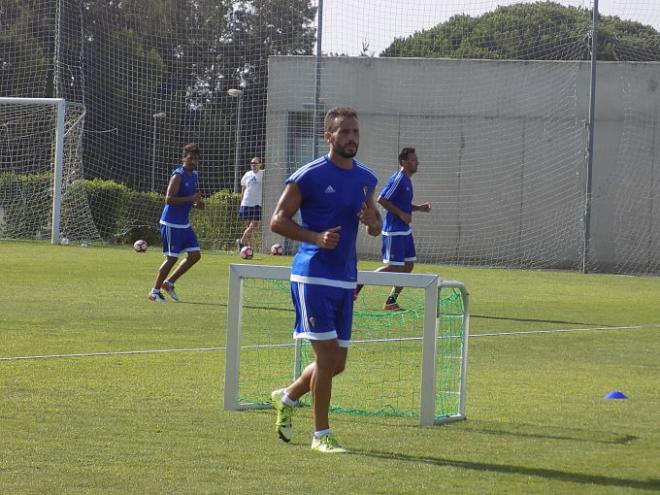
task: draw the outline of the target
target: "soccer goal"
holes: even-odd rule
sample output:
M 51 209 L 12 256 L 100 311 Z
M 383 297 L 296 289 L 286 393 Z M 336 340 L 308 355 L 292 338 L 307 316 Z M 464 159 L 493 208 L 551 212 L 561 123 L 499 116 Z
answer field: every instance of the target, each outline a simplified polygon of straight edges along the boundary
M 21 229 L 28 229 L 31 222 L 33 233 L 39 238 L 40 230 L 49 229 L 51 240 L 55 243 L 59 242 L 60 222 L 61 188 L 63 166 L 64 144 L 65 100 L 57 98 L 20 98 L 2 97 L 0 101 L 0 134 L 4 134 L 4 139 L 0 140 L 0 205 L 0 228 L 9 224 L 9 232 L 17 237 L 22 237 L 23 232 L 13 232 L 11 227 L 15 226 Z M 50 218 L 36 215 L 37 224 L 29 221 L 35 219 L 34 211 L 29 211 L 13 205 L 25 205 L 33 199 L 22 196 L 27 191 L 44 196 L 52 196 L 52 206 Z M 48 163 L 46 175 L 41 174 L 40 160 Z M 26 179 L 26 167 L 31 176 Z M 53 176 L 47 177 L 52 169 Z M 18 219 L 14 215 L 21 215 Z
M 427 274 L 401 274 L 359 271 L 358 282 L 365 285 L 355 305 L 353 332 L 346 370 L 334 380 L 331 410 L 360 415 L 419 418 L 420 425 L 432 425 L 465 419 L 467 343 L 469 324 L 469 295 L 463 283 Z M 224 404 L 227 411 L 270 407 L 270 392 L 291 382 L 313 358 L 311 347 L 306 340 L 294 340 L 291 335 L 294 317 L 289 288 L 290 267 L 231 264 L 230 269 Z M 392 285 L 405 287 L 398 301 L 405 310 L 397 312 L 381 310 Z M 310 406 L 309 394 L 301 399 L 301 406 Z
M 73 194 L 66 195 L 68 186 L 82 174 L 78 156 L 81 134 L 81 122 L 84 116 L 84 107 L 79 104 L 66 102 L 60 98 L 30 98 L 0 97 L 0 239 L 49 239 L 54 243 L 59 242 L 62 230 L 73 230 L 67 218 L 74 219 L 76 224 L 82 223 L 77 219 L 84 216 L 80 201 L 72 202 Z

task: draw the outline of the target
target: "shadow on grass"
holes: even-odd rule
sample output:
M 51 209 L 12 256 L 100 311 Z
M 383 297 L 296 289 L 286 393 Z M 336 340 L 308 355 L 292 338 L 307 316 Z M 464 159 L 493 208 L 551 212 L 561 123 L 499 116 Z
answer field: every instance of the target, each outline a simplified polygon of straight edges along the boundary
M 435 426 L 432 428 L 447 428 L 454 432 L 489 435 L 506 437 L 508 436 L 520 438 L 577 442 L 585 442 L 610 445 L 629 445 L 640 438 L 633 435 L 624 435 L 611 432 L 578 429 L 565 427 L 557 428 L 550 426 L 514 423 L 492 423 L 492 426 L 482 420 L 472 420 L 468 423 L 462 422 Z M 390 422 L 385 418 L 374 416 L 370 417 L 362 417 L 361 421 L 385 427 L 408 428 L 415 430 L 421 428 L 417 418 L 412 419 L 392 418 Z M 346 417 L 335 416 L 332 420 L 341 423 Z
M 522 322 L 541 323 L 566 324 L 595 326 L 604 327 L 614 326 L 600 323 L 592 322 L 575 321 L 557 320 L 544 319 L 522 318 L 507 317 L 475 314 L 470 314 L 470 319 L 477 319 L 498 320 Z
M 227 307 L 227 303 L 213 303 L 205 302 L 185 301 L 176 301 L 175 304 L 180 305 L 180 304 L 191 305 L 210 306 Z
M 573 473 L 559 470 L 521 466 L 455 460 L 431 457 L 413 456 L 392 452 L 367 451 L 351 450 L 349 454 L 375 458 L 433 465 L 440 467 L 452 467 L 470 470 L 503 474 L 512 474 L 537 477 L 561 481 L 594 485 L 631 488 L 655 491 L 660 489 L 660 480 L 652 479 L 645 481 L 579 473 Z
M 293 313 L 294 311 L 293 307 L 283 307 L 265 306 L 243 305 L 243 309 L 247 309 L 264 310 L 280 312 Z M 177 301 L 176 304 L 199 305 L 205 306 L 209 306 L 228 307 L 228 303 L 224 302 L 211 303 L 209 302 L 183 301 Z
M 596 443 L 614 445 L 627 445 L 640 438 L 633 435 L 620 435 L 609 432 L 599 432 L 591 430 L 570 430 L 566 433 L 558 434 L 535 432 L 513 431 L 501 429 L 487 428 L 470 428 L 469 432 L 481 434 L 501 436 L 513 436 L 521 438 L 543 439 L 567 441 L 572 441 Z M 510 425 L 514 428 L 520 429 L 521 425 Z M 532 425 L 526 425 L 530 428 L 539 428 Z M 563 432 L 567 429 L 562 428 Z

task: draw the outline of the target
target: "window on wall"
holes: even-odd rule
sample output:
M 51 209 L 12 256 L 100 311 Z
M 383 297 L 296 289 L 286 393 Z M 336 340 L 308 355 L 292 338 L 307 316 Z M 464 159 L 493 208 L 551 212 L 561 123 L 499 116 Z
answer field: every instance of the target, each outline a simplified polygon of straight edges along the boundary
M 314 145 L 315 136 L 321 143 L 322 135 L 322 122 L 318 121 L 316 126 L 313 124 L 314 120 L 314 112 L 310 110 L 301 112 L 289 112 L 288 117 L 288 139 L 287 162 L 287 174 L 290 174 L 301 166 L 311 161 L 315 158 Z M 320 154 L 326 151 L 319 146 L 316 152 Z

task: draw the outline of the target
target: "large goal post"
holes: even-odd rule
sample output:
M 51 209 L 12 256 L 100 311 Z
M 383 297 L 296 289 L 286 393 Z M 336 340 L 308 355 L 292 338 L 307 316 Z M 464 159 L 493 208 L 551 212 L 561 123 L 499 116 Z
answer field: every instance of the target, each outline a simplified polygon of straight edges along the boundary
M 409 417 L 417 417 L 422 426 L 465 420 L 467 342 L 469 327 L 469 294 L 463 283 L 444 279 L 433 274 L 403 274 L 359 271 L 358 282 L 365 285 L 355 306 L 353 336 L 346 370 L 334 382 L 331 409 L 353 414 Z M 293 340 L 291 330 L 294 318 L 289 289 L 290 267 L 232 264 L 229 269 L 229 290 L 224 405 L 227 411 L 270 407 L 270 392 L 291 382 L 314 357 L 306 340 Z M 382 300 L 393 285 L 405 287 L 399 302 L 408 309 L 400 312 L 382 311 Z M 306 396 L 300 405 L 310 405 Z
M 62 181 L 64 165 L 65 109 L 65 100 L 61 98 L 34 98 L 0 97 L 0 133 L 3 137 L 0 147 L 0 174 L 4 173 L 19 172 L 22 167 L 21 160 L 26 161 L 31 172 L 39 173 L 37 161 L 44 156 L 52 173 L 51 189 L 52 193 L 52 205 L 50 219 L 50 236 L 52 244 L 60 241 L 60 224 L 62 189 Z M 24 196 L 14 198 L 5 198 L 6 202 L 27 200 Z M 6 209 L 2 208 L 3 215 L 1 220 L 5 221 Z M 49 113 L 48 108 L 55 109 Z

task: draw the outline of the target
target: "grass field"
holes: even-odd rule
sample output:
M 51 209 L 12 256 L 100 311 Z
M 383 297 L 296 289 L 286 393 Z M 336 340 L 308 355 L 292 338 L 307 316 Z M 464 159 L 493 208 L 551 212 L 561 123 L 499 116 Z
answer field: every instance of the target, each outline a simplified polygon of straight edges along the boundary
M 4 261 L 0 290 L 0 494 L 159 493 L 196 494 L 274 493 L 408 494 L 437 493 L 623 494 L 660 492 L 660 278 L 418 265 L 417 270 L 463 281 L 471 291 L 471 329 L 468 384 L 467 421 L 439 427 L 418 427 L 416 419 L 371 417 L 335 414 L 330 418 L 340 440 L 352 453 L 326 457 L 309 451 L 311 416 L 309 409 L 300 409 L 295 417 L 296 437 L 286 446 L 275 437 L 272 411 L 224 412 L 222 405 L 228 264 L 239 260 L 234 256 L 205 252 L 201 262 L 176 286 L 184 302 L 158 305 L 144 299 L 162 257 L 155 248 L 140 256 L 128 248 L 58 246 L 36 243 L 0 242 L 0 255 Z M 615 389 L 626 392 L 628 400 L 602 400 L 603 395 Z M 252 262 L 288 264 L 289 259 L 264 256 Z M 374 269 L 377 263 L 363 263 L 360 269 Z

